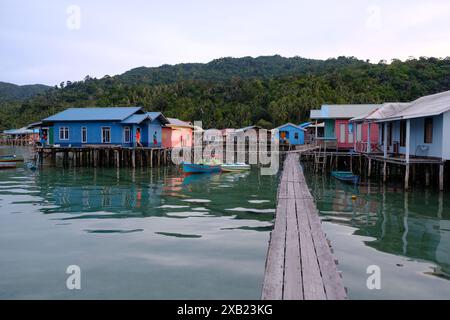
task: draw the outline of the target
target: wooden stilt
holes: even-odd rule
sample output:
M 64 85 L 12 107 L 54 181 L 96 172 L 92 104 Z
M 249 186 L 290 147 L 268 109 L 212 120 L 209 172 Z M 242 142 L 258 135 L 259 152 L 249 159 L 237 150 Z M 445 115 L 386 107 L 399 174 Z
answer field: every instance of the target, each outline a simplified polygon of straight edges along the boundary
M 135 168 L 136 166 L 136 149 L 133 148 L 132 153 L 132 158 L 131 160 L 132 164 L 132 168 Z
M 385 160 L 383 163 L 383 183 L 386 183 L 387 179 L 387 163 Z
M 442 191 L 444 190 L 444 163 L 441 163 L 439 166 L 439 190 Z
M 409 190 L 409 182 L 410 168 L 410 164 L 406 164 L 405 177 L 405 190 Z

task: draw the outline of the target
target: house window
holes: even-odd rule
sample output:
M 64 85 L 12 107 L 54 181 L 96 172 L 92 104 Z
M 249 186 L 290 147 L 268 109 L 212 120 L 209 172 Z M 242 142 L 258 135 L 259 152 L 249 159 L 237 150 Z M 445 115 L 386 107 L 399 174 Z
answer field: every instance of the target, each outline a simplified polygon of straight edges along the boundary
M 426 143 L 431 144 L 433 139 L 433 118 L 425 118 L 424 133 L 424 143 Z
M 69 140 L 69 128 L 67 127 L 60 127 L 59 130 L 59 139 L 62 140 Z
M 401 147 L 405 147 L 406 145 L 406 122 L 407 121 L 404 120 L 400 121 L 400 145 Z
M 130 143 L 131 141 L 131 131 L 130 127 L 125 127 L 124 130 L 124 142 L 126 143 Z
M 102 127 L 102 143 L 110 143 L 111 141 L 111 128 L 109 127 Z
M 294 139 L 298 140 L 299 139 L 299 135 L 298 132 L 295 132 L 294 137 Z
M 87 129 L 86 127 L 82 127 L 81 130 L 81 142 L 83 143 L 87 143 Z

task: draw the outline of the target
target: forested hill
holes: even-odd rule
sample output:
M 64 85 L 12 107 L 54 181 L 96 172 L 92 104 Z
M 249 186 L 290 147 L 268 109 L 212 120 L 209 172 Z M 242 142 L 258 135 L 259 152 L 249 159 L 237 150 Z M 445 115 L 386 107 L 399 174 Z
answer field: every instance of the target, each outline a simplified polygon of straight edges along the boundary
M 25 85 L 21 86 L 9 83 L 4 82 L 0 82 L 0 102 L 13 101 L 21 101 L 32 97 L 38 94 L 42 93 L 51 88 L 51 87 L 44 85 L 40 84 L 30 85 Z
M 390 65 L 382 62 L 374 64 L 356 59 L 344 57 L 322 61 L 299 58 L 284 58 L 279 56 L 254 58 L 227 58 L 215 60 L 206 64 L 184 64 L 154 68 L 137 68 L 120 75 L 98 79 L 87 76 L 83 81 L 62 83 L 59 87 L 48 90 L 23 102 L 9 103 L 0 103 L 0 129 L 21 126 L 40 119 L 71 106 L 85 107 L 90 106 L 121 106 L 140 105 L 151 111 L 161 111 L 169 117 L 177 117 L 184 120 L 202 120 L 204 127 L 240 127 L 252 124 L 257 124 L 270 128 L 286 122 L 299 123 L 308 119 L 310 108 L 316 108 L 325 103 L 379 103 L 389 101 L 410 101 L 424 95 L 450 90 L 450 58 L 443 59 L 431 58 L 410 59 L 404 62 L 395 59 Z

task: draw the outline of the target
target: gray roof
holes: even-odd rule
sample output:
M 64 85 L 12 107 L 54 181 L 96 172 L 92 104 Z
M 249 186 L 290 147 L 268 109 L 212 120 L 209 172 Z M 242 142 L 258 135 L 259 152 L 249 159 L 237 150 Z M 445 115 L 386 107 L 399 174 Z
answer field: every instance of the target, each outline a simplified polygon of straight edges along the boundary
M 167 118 L 168 122 L 169 122 L 168 125 L 170 125 L 182 127 L 187 127 L 192 128 L 193 126 L 188 122 L 186 122 L 176 118 Z
M 312 119 L 349 119 L 361 116 L 370 112 L 376 109 L 381 105 L 378 104 L 342 104 L 338 105 L 322 105 L 320 110 L 311 110 L 310 117 Z
M 450 91 L 441 92 L 441 93 L 425 96 L 420 98 L 412 102 L 407 104 L 407 107 L 393 114 L 383 118 L 379 120 L 379 122 L 395 120 L 404 119 L 408 119 L 424 117 L 433 116 L 438 115 L 450 111 Z
M 352 122 L 376 121 L 381 119 L 390 117 L 411 105 L 408 103 L 390 102 L 392 103 L 385 103 L 380 106 L 380 107 L 365 114 L 359 117 L 352 118 L 351 121 Z

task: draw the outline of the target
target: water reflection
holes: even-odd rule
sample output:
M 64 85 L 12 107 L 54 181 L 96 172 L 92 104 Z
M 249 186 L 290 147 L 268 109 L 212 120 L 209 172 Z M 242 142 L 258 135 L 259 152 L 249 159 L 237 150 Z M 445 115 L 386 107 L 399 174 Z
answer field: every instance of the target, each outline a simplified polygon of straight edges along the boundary
M 324 176 L 317 176 L 309 175 L 308 180 L 311 190 L 317 200 L 319 209 L 325 221 L 348 226 L 355 228 L 354 234 L 359 236 L 370 237 L 369 240 L 364 241 L 365 245 L 383 252 L 419 261 L 427 261 L 436 264 L 433 272 L 428 272 L 428 274 L 450 279 L 450 200 L 442 193 L 425 190 L 419 190 L 404 193 L 401 185 L 385 185 L 373 183 L 357 187 L 350 186 Z

